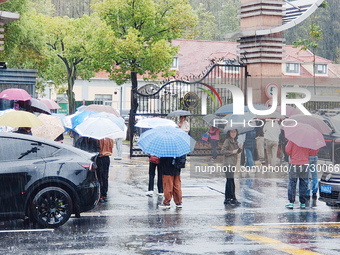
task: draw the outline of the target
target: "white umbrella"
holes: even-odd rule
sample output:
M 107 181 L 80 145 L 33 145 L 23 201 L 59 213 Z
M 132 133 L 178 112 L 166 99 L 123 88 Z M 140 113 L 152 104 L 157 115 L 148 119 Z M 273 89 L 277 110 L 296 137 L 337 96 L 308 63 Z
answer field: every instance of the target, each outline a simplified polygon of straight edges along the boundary
M 188 111 L 184 110 L 175 110 L 177 111 L 170 112 L 167 116 L 167 117 L 180 116 L 189 116 L 192 114 Z
M 126 135 L 126 130 L 122 130 L 119 126 L 110 120 L 106 118 L 98 117 L 96 118 L 90 117 L 80 124 L 75 127 L 75 132 L 82 136 L 89 137 L 100 140 L 100 139 L 107 138 L 115 139 L 117 138 L 121 138 L 125 139 Z
M 124 119 L 122 117 L 118 117 L 115 115 L 110 113 L 104 112 L 98 112 L 100 113 L 95 113 L 89 117 L 98 118 L 96 117 L 106 118 L 110 120 L 121 128 L 121 130 L 124 130 L 126 127 Z
M 10 132 L 14 129 L 8 126 L 1 126 L 0 124 L 0 132 Z M 0 111 L 0 116 L 1 116 L 9 112 L 16 111 L 13 109 L 6 109 L 8 110 L 4 110 Z
M 169 119 L 159 118 L 160 117 L 156 117 L 152 118 L 148 118 L 139 120 L 136 124 L 135 127 L 143 128 L 147 128 L 164 127 L 168 126 L 173 127 L 178 127 L 178 125 L 173 121 Z

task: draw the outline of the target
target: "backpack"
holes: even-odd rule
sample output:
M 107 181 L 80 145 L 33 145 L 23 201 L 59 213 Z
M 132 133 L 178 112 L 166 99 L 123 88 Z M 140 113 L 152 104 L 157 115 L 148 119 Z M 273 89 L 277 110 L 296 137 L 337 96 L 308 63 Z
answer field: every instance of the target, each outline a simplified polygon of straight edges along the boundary
M 181 155 L 183 156 L 177 157 L 175 159 L 175 163 L 174 165 L 176 169 L 186 168 L 185 167 L 186 159 L 186 155 Z

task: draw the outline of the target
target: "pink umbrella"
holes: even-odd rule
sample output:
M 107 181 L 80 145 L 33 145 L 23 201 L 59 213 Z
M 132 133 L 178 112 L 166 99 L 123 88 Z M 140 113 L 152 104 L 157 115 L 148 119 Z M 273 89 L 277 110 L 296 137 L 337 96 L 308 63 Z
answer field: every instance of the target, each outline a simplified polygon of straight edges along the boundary
M 324 121 L 324 118 L 321 116 L 313 114 L 311 115 L 310 115 L 299 114 L 291 116 L 289 119 L 286 120 L 292 119 L 296 120 L 299 123 L 308 124 L 310 125 L 319 131 L 323 134 L 329 134 L 333 131 L 332 130 Z
M 287 126 L 283 128 L 283 129 L 285 133 L 285 137 L 297 145 L 304 148 L 307 148 L 316 150 L 322 147 L 326 146 L 326 144 L 323 136 L 318 130 L 307 124 L 298 123 L 295 127 L 291 126 Z
M 120 117 L 120 116 L 119 112 L 112 107 L 111 106 L 103 105 L 92 104 L 87 106 L 86 106 L 78 110 L 81 112 L 84 111 L 89 111 L 104 112 L 113 114 L 118 117 Z
M 51 110 L 60 109 L 61 107 L 54 101 L 50 99 L 44 98 L 38 98 L 38 100 L 40 100 L 42 102 L 47 105 L 47 107 Z
M 13 100 L 22 101 L 30 100 L 32 98 L 24 89 L 14 88 L 8 88 L 10 89 L 3 90 L 0 94 L 0 98 L 3 99 Z
M 301 114 L 302 112 L 298 109 L 288 105 L 286 105 L 286 116 L 289 117 L 290 117 L 297 114 Z M 281 114 L 281 106 L 278 106 L 276 110 L 278 112 Z

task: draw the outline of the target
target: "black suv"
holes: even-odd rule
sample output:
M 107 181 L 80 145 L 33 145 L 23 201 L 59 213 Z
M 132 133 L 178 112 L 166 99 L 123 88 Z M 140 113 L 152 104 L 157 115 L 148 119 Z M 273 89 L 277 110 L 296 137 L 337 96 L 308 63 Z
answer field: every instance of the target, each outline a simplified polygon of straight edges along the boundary
M 332 129 L 332 133 L 324 136 L 326 142 L 326 146 L 320 149 L 319 154 L 320 157 L 324 157 L 331 160 L 335 163 L 328 166 L 327 171 L 323 173 L 319 184 L 320 200 L 324 201 L 328 205 L 332 206 L 336 204 L 340 204 L 340 199 L 339 195 L 340 191 L 340 122 L 337 121 L 330 117 L 324 116 L 324 122 Z
M 96 176 L 94 163 L 91 160 L 91 154 L 67 145 L 27 135 L 8 133 L 0 133 L 0 217 L 7 219 L 19 218 L 33 220 L 43 227 L 55 228 L 64 224 L 73 213 L 79 218 L 81 212 L 87 211 L 95 207 L 99 199 L 99 184 Z

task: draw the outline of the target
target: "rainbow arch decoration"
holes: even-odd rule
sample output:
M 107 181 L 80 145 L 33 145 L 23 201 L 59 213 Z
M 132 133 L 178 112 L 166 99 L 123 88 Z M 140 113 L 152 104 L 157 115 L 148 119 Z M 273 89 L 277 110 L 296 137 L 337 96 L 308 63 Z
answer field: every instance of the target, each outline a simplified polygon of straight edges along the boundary
M 210 91 L 204 88 L 198 87 L 196 88 L 200 89 L 205 92 L 211 97 L 215 104 L 216 107 L 217 105 L 217 103 L 215 98 L 214 95 L 212 95 L 215 94 L 218 99 L 221 106 L 223 105 L 220 97 L 216 90 L 211 86 L 205 83 L 199 83 L 205 86 L 210 89 L 213 93 L 213 94 Z

